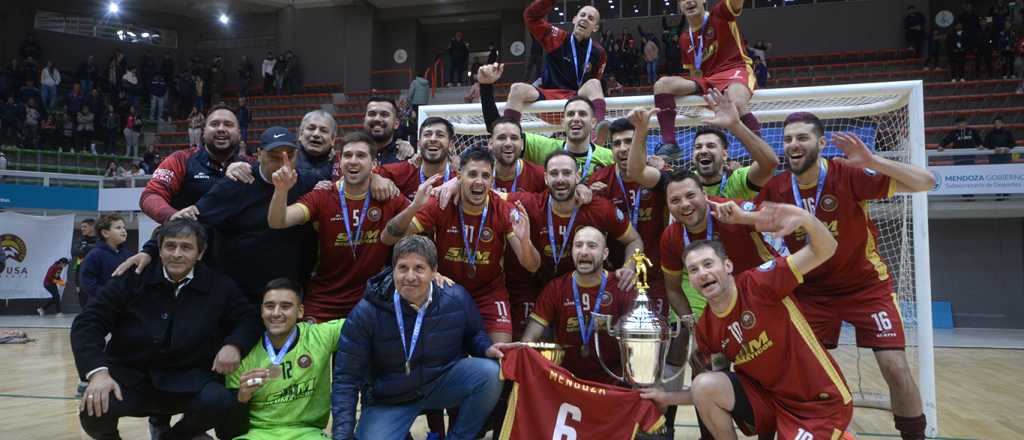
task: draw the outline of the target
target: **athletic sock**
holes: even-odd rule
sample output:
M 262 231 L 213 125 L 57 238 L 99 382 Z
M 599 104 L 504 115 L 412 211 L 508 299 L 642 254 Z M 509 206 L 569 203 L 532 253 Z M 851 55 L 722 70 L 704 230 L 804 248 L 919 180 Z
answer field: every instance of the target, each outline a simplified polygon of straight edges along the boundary
M 504 112 L 504 117 L 506 117 L 512 119 L 517 122 L 520 122 L 522 116 L 521 112 L 507 108 L 506 108 Z
M 599 122 L 604 120 L 606 112 L 606 102 L 604 98 L 599 98 L 592 101 L 594 107 L 595 115 L 595 121 Z
M 754 133 L 759 137 L 761 137 L 761 125 L 756 117 L 751 113 L 747 113 L 741 116 L 741 122 Z
M 661 111 L 657 114 L 657 118 L 661 134 L 663 144 L 677 144 L 674 132 L 675 128 L 674 124 L 676 116 L 675 95 L 664 93 L 659 94 L 655 94 L 654 98 L 655 106 Z
M 903 417 L 894 415 L 895 428 L 899 431 L 903 440 L 925 440 L 925 431 L 927 424 L 925 414 L 914 417 Z

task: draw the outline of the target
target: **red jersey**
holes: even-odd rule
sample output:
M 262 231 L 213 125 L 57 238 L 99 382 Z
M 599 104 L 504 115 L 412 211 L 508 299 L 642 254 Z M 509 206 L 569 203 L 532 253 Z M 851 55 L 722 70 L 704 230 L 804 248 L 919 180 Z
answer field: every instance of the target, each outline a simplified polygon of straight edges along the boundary
M 46 286 L 52 286 L 59 285 L 62 281 L 61 274 L 65 267 L 57 263 L 54 263 L 49 267 L 44 276 L 43 285 Z
M 487 216 L 482 230 L 480 229 L 483 210 L 475 212 L 462 211 L 462 207 L 449 205 L 448 209 L 440 210 L 437 198 L 431 198 L 426 205 L 416 213 L 413 223 L 418 232 L 432 232 L 438 252 L 438 271 L 464 287 L 474 298 L 496 296 L 507 298 L 504 273 L 502 269 L 502 259 L 508 238 L 512 233 L 512 214 L 513 206 L 499 197 L 488 196 L 486 204 Z M 472 277 L 463 234 L 464 229 L 470 248 L 476 247 L 475 266 L 476 273 Z M 463 212 L 465 224 L 461 227 L 459 211 Z
M 891 285 L 892 281 L 888 268 L 877 248 L 878 230 L 868 213 L 867 201 L 890 198 L 895 192 L 895 181 L 870 169 L 853 167 L 834 160 L 821 161 L 826 174 L 820 201 L 816 201 L 817 193 L 817 182 L 807 187 L 800 187 L 801 205 L 826 225 L 838 242 L 838 247 L 833 257 L 807 275 L 807 282 L 796 289 L 797 295 L 841 295 L 857 293 L 885 283 Z M 795 204 L 790 171 L 785 171 L 773 177 L 760 192 L 756 200 Z M 804 247 L 805 243 L 802 229 L 784 238 L 790 251 L 795 252 Z
M 786 410 L 803 418 L 825 418 L 831 416 L 835 407 L 824 402 L 848 404 L 853 400 L 838 365 L 818 341 L 791 293 L 803 280 L 803 276 L 792 264 L 789 257 L 778 257 L 755 268 L 741 273 L 735 277 L 737 295 L 728 312 L 720 315 L 710 310 L 702 315 L 695 326 L 697 346 L 701 354 L 707 358 L 716 353 L 721 353 L 733 363 L 736 372 L 758 383 Z
M 400 191 L 407 199 L 412 200 L 420 184 L 431 176 L 422 175 L 420 168 L 407 161 L 403 161 L 382 165 L 374 169 L 374 172 L 380 176 L 390 180 L 398 187 Z M 458 172 L 448 163 L 443 174 L 444 178 L 435 182 L 434 187 L 438 187 L 451 178 L 458 176 Z
M 509 379 L 515 382 L 506 413 L 503 428 L 499 438 L 503 440 L 529 440 L 553 438 L 606 439 L 612 440 L 633 439 L 638 429 L 649 433 L 660 429 L 665 421 L 661 413 L 651 401 L 639 398 L 639 391 L 577 379 L 568 371 L 550 362 L 532 348 L 521 347 L 506 351 L 501 362 L 501 379 Z
M 578 207 L 571 232 L 566 230 L 572 215 L 563 216 L 552 211 L 551 215 L 552 225 L 548 224 L 549 193 L 546 191 L 540 194 L 526 193 L 509 194 L 509 200 L 520 200 L 528 212 L 531 226 L 531 241 L 539 248 L 542 259 L 540 279 L 543 283 L 557 276 L 574 271 L 571 253 L 572 242 L 575 232 L 583 226 L 592 226 L 605 233 L 609 243 L 624 236 L 631 228 L 629 221 L 623 212 L 615 208 L 610 201 L 602 197 L 594 196 L 591 203 Z M 551 227 L 554 231 L 553 238 L 561 256 L 557 268 L 554 260 L 551 241 L 548 231 Z
M 691 40 L 691 31 L 684 17 L 679 39 L 679 49 L 684 70 L 689 69 L 697 69 L 694 61 L 698 51 L 702 52 L 702 59 L 699 70 L 706 76 L 732 69 L 743 68 L 750 68 L 752 60 L 747 56 L 736 20 L 741 11 L 732 11 L 727 1 L 719 1 L 709 12 L 705 19 L 706 23 L 702 26 L 701 31 L 693 30 L 693 37 L 696 41 Z
M 758 266 L 776 257 L 779 253 L 764 241 L 763 235 L 752 226 L 719 222 L 715 217 L 708 215 L 707 220 L 711 226 L 711 239 L 721 242 L 729 258 L 733 262 L 735 274 Z M 688 278 L 682 258 L 682 252 L 685 247 L 682 223 L 675 222 L 663 230 L 660 239 L 660 247 L 662 255 L 661 266 L 663 272 Z M 708 240 L 707 228 L 700 231 L 686 231 L 690 242 Z M 730 201 L 730 199 L 715 197 L 708 197 L 709 200 L 719 203 Z M 739 200 L 732 200 L 741 206 L 746 202 Z
M 544 167 L 521 159 L 517 159 L 516 164 L 516 176 L 508 180 L 504 180 L 495 175 L 493 188 L 496 192 L 503 193 L 525 192 L 538 193 L 543 192 L 546 188 L 544 177 L 545 172 Z
M 345 226 L 338 193 L 339 181 L 333 190 L 314 190 L 299 198 L 298 205 L 304 209 L 306 220 L 314 222 L 318 237 L 319 261 L 317 268 L 309 283 L 309 289 L 304 298 L 305 314 L 320 322 L 345 317 L 362 298 L 367 280 L 388 264 L 391 247 L 379 241 L 387 222 L 407 207 L 410 202 L 401 196 L 384 202 L 370 200 L 359 240 L 353 256 L 352 245 Z M 366 196 L 356 198 L 346 195 L 346 203 L 349 211 L 348 217 L 352 234 L 357 234 Z
M 588 343 L 589 354 L 585 357 L 580 353 L 582 337 L 572 286 L 574 273 L 569 273 L 550 281 L 537 299 L 536 306 L 530 318 L 545 326 L 550 326 L 554 329 L 555 342 L 565 347 L 566 351 L 562 366 L 579 378 L 615 385 L 616 380 L 607 374 L 601 367 L 596 358 L 596 348 L 592 335 Z M 630 311 L 635 295 L 621 291 L 617 286 L 618 280 L 614 273 L 609 272 L 607 278 L 598 313 L 611 315 L 617 319 Z M 600 327 L 593 323 L 594 332 L 601 338 L 602 355 L 605 362 L 617 374 L 621 375 L 617 340 L 609 335 L 604 327 Z M 581 306 L 587 324 L 592 318 L 590 313 L 597 308 L 596 298 L 601 284 L 587 286 L 578 283 Z
M 616 208 L 624 213 L 639 234 L 644 244 L 644 252 L 655 268 L 659 267 L 660 257 L 659 240 L 667 221 L 665 190 L 667 183 L 667 175 L 663 172 L 657 185 L 652 189 L 644 188 L 640 183 L 624 181 L 616 166 L 607 166 L 596 170 L 587 182 L 587 186 L 599 181 L 606 185 L 606 189 L 593 194 L 609 199 Z M 625 260 L 624 247 L 618 243 L 609 243 L 610 254 L 609 259 L 613 265 L 621 266 Z M 659 270 L 649 271 L 649 280 L 657 282 L 663 278 Z M 639 190 L 639 204 L 636 203 Z M 637 221 L 633 221 L 635 215 Z

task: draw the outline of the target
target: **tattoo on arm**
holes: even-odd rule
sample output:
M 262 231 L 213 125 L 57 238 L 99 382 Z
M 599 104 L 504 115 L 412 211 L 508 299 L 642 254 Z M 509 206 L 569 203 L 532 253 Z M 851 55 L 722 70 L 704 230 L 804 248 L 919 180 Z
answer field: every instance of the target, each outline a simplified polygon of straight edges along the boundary
M 405 231 L 398 224 L 398 218 L 396 217 L 389 221 L 386 225 L 386 231 L 391 235 L 396 238 L 400 238 L 405 236 Z

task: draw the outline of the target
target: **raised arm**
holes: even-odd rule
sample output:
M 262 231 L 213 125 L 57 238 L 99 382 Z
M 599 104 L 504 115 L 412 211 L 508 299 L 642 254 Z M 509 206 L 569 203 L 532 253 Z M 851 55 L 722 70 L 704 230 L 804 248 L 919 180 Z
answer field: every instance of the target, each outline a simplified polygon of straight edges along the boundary
M 627 117 L 635 129 L 632 143 L 627 162 L 627 178 L 637 182 L 649 189 L 655 187 L 661 179 L 661 172 L 656 168 L 647 164 L 647 146 L 646 142 L 650 118 L 658 112 L 658 108 L 644 109 L 638 107 L 631 111 Z
M 516 256 L 522 266 L 530 272 L 535 272 L 539 269 L 541 262 L 541 258 L 539 252 L 531 240 L 529 217 L 525 209 L 520 202 L 516 201 L 516 206 L 512 212 L 513 231 L 508 237 L 509 244 Z
M 482 66 L 478 69 L 477 79 L 480 85 L 480 100 L 481 108 L 487 130 L 490 131 L 493 122 L 500 117 L 495 100 L 493 84 L 500 78 L 503 72 L 503 64 L 495 63 Z
M 706 124 L 715 126 L 730 131 L 744 146 L 754 161 L 748 174 L 748 181 L 759 188 L 764 186 L 773 175 L 780 162 L 773 149 L 761 138 L 742 123 L 737 106 L 728 96 L 713 89 L 704 96 L 706 104 L 715 112 L 714 117 L 701 121 Z
M 567 36 L 567 32 L 553 25 L 547 21 L 547 17 L 556 5 L 556 0 L 535 0 L 524 10 L 523 17 L 529 31 L 535 40 L 539 42 L 547 53 L 558 48 Z
M 406 235 L 417 233 L 415 226 L 411 223 L 417 212 L 424 207 L 429 199 L 430 192 L 435 182 L 443 177 L 441 174 L 435 174 L 418 186 L 413 202 L 397 215 L 387 222 L 385 229 L 381 236 L 381 242 L 389 246 L 394 244 Z
M 288 193 L 295 184 L 297 180 L 297 172 L 289 165 L 285 165 L 273 173 L 272 180 L 275 188 L 268 211 L 268 225 L 273 229 L 283 229 L 305 223 L 306 219 L 305 212 L 301 206 L 297 204 L 287 206 Z
M 925 169 L 917 166 L 887 159 L 872 153 L 862 141 L 855 135 L 851 133 L 834 133 L 832 142 L 845 153 L 847 163 L 860 168 L 869 168 L 887 176 L 895 182 L 895 191 L 904 193 L 929 191 L 935 184 L 934 176 Z

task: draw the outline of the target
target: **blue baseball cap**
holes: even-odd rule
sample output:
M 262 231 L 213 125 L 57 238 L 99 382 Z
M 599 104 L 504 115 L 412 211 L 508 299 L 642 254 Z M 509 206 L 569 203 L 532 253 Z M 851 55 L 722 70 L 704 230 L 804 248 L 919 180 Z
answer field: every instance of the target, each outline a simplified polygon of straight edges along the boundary
M 281 147 L 290 147 L 296 149 L 298 148 L 296 136 L 287 129 L 280 126 L 275 126 L 265 129 L 260 137 L 260 148 L 269 151 Z

